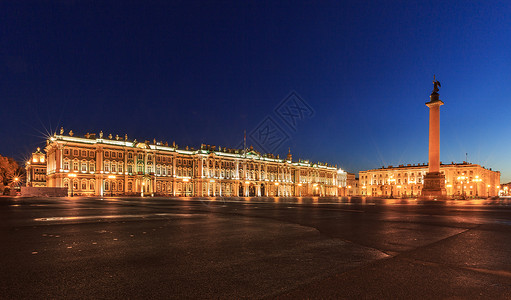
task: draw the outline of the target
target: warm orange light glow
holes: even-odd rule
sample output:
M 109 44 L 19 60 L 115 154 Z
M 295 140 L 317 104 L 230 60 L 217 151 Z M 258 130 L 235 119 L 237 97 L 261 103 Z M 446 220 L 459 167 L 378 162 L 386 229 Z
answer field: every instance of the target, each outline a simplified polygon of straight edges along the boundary
M 187 178 L 183 178 L 183 180 L 182 178 L 183 182 L 187 182 L 190 180 Z
M 250 182 L 249 181 L 245 181 L 245 184 L 249 184 Z
M 280 184 L 277 182 L 275 182 L 275 185 L 278 186 Z
M 213 183 L 216 181 L 213 179 L 211 179 L 210 182 Z
M 110 179 L 114 179 L 117 177 L 114 175 L 109 175 L 108 178 Z
M 69 172 L 68 177 L 76 177 L 78 176 L 74 173 L 70 173 Z

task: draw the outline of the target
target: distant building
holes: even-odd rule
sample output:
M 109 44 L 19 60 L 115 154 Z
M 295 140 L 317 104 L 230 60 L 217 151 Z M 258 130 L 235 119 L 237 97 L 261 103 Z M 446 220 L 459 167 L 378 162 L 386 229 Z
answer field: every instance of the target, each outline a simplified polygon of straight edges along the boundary
M 150 194 L 180 196 L 275 196 L 279 197 L 296 196 L 337 196 L 338 190 L 337 171 L 335 167 L 320 163 L 314 163 L 304 160 L 293 162 L 290 152 L 285 160 L 270 154 L 261 154 L 252 149 L 230 149 L 206 145 L 202 145 L 200 149 L 180 148 L 176 145 L 153 141 L 138 142 L 127 137 L 112 136 L 104 137 L 102 131 L 97 138 L 95 134 L 87 134 L 83 137 L 74 136 L 71 130 L 67 136 L 61 128 L 61 132 L 48 139 L 45 150 L 47 154 L 47 184 L 51 187 L 67 187 L 74 195 L 145 195 Z
M 510 196 L 511 192 L 511 182 L 509 182 L 501 185 L 501 188 L 499 194 L 501 196 Z
M 46 163 L 45 154 L 40 151 L 40 148 L 37 148 L 37 151 L 33 153 L 30 160 L 26 162 L 25 168 L 26 170 L 26 185 L 30 187 L 42 187 L 46 186 L 46 177 L 47 165 Z
M 342 187 L 340 186 L 339 192 L 339 196 L 354 196 L 359 195 L 359 181 L 355 174 L 349 172 L 345 172 L 345 182 L 343 186 Z
M 359 172 L 360 184 L 360 194 L 370 196 L 395 197 L 413 197 L 420 196 L 423 183 L 424 176 L 428 171 L 428 164 L 411 165 L 409 164 L 396 167 L 391 166 Z M 500 185 L 500 172 L 485 168 L 477 164 L 464 162 L 458 164 L 454 163 L 448 164 L 441 164 L 440 171 L 445 177 L 445 183 L 446 191 L 448 196 L 486 197 L 498 196 Z

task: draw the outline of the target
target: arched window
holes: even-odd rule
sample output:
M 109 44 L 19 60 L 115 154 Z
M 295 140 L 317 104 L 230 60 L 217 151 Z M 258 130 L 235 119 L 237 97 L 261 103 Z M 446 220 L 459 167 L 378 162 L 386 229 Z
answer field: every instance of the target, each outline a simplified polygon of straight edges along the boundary
M 69 170 L 70 168 L 70 164 L 69 160 L 65 159 L 67 160 L 64 160 L 63 169 L 65 170 Z

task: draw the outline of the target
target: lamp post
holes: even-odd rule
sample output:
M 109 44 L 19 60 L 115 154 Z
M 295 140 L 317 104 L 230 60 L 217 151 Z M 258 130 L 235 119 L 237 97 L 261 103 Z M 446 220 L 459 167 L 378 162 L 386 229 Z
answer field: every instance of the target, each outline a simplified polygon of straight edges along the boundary
M 113 196 L 113 194 L 112 181 L 110 184 L 111 196 Z M 110 179 L 114 179 L 117 177 L 114 175 L 109 175 L 108 178 Z
M 478 185 L 480 181 L 481 183 L 482 179 L 477 175 L 476 175 L 474 180 L 472 181 L 475 182 L 476 192 L 476 197 L 478 197 Z
M 462 194 L 461 192 L 463 198 L 465 198 L 464 189 L 464 182 L 466 178 L 467 180 L 467 177 L 463 175 L 465 174 L 463 173 L 462 172 L 462 176 L 457 177 L 458 181 L 462 182 L 461 183 L 462 190 Z
M 393 184 L 395 183 L 396 179 L 395 179 L 392 177 L 388 180 L 390 185 L 391 191 L 390 199 L 391 198 L 393 198 Z
M 301 196 L 301 190 L 302 184 L 300 183 L 298 183 L 299 195 L 300 198 Z
M 70 179 L 71 177 L 70 182 L 71 192 L 71 196 L 72 198 L 74 193 L 73 190 L 74 185 L 73 181 L 73 178 L 75 178 L 78 176 L 74 173 L 69 173 L 68 176 Z
M 487 185 L 487 198 L 489 198 L 489 193 L 491 185 Z

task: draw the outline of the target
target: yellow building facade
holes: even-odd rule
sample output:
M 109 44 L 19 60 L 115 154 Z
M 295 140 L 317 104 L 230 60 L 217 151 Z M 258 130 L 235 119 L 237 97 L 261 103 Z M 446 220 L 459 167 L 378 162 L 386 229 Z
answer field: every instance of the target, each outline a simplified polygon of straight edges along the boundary
M 361 195 L 382 197 L 419 197 L 421 193 L 424 177 L 428 171 L 428 164 L 409 165 L 401 165 L 397 167 L 392 166 L 359 172 L 359 180 L 360 184 L 359 189 Z M 497 196 L 500 188 L 500 172 L 485 168 L 477 164 L 464 162 L 459 164 L 453 163 L 440 165 L 440 172 L 445 175 L 445 184 L 447 196 L 456 197 L 490 197 Z
M 40 151 L 38 147 L 36 152 L 32 153 L 30 160 L 27 161 L 25 165 L 26 173 L 26 185 L 30 187 L 42 187 L 46 186 L 46 181 L 47 165 L 46 158 L 44 153 Z
M 200 149 L 180 148 L 175 145 L 169 146 L 167 143 L 131 140 L 126 137 L 112 136 L 104 137 L 102 131 L 98 137 L 92 133 L 81 137 L 75 136 L 71 130 L 67 136 L 61 128 L 60 134 L 56 134 L 47 140 L 46 152 L 47 166 L 47 186 L 52 187 L 67 187 L 73 195 L 156 195 L 179 196 L 258 196 L 279 197 L 302 196 L 337 196 L 338 191 L 337 180 L 337 168 L 324 164 L 313 164 L 306 161 L 293 162 L 290 153 L 285 160 L 270 154 L 262 155 L 252 149 L 229 149 L 206 145 L 202 145 Z

